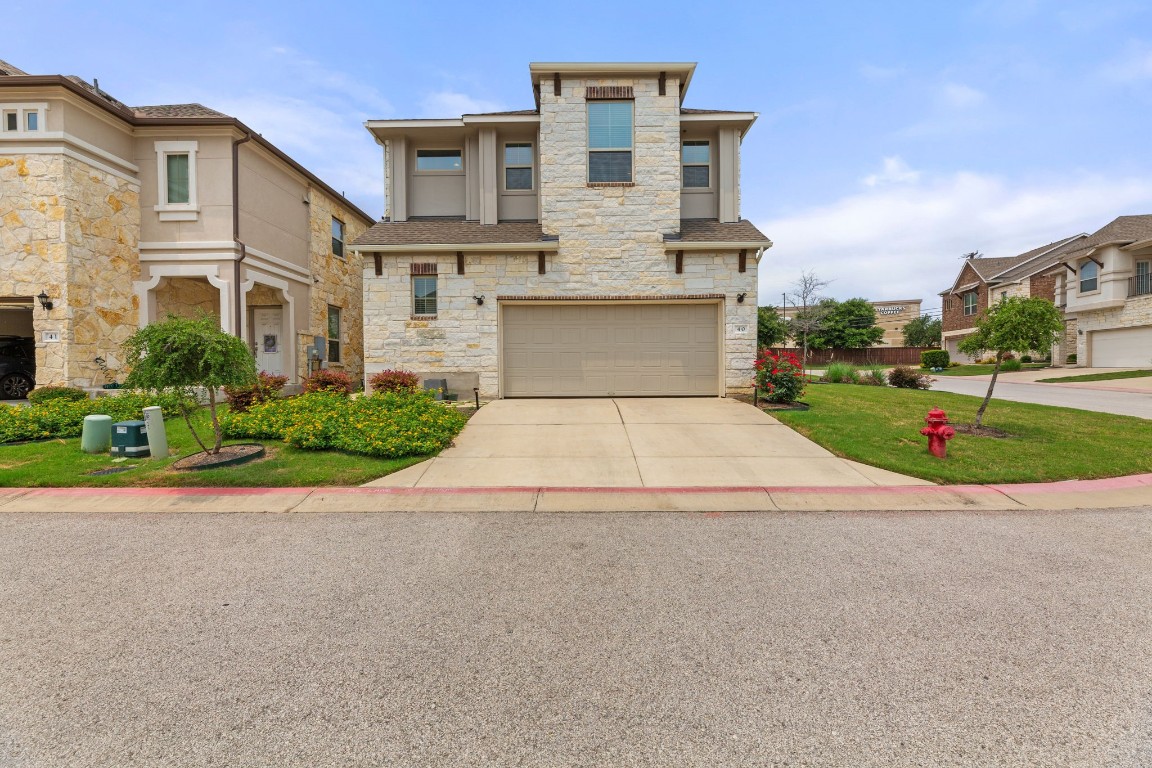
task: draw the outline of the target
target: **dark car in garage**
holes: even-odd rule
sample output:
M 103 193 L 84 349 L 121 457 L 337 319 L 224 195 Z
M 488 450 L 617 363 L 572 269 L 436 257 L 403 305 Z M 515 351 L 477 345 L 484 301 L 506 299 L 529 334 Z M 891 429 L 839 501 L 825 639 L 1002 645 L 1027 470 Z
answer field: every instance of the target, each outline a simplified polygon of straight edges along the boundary
M 33 339 L 28 337 L 0 335 L 0 399 L 23 399 L 35 385 L 35 344 Z

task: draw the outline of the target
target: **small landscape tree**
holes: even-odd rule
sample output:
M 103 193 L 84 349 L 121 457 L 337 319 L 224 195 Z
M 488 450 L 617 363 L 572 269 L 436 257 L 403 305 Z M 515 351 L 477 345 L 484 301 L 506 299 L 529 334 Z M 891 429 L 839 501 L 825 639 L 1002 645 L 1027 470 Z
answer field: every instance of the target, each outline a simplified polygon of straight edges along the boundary
M 1034 350 L 1039 351 L 1050 349 L 1063 329 L 1063 323 L 1059 310 L 1050 302 L 1041 298 L 1008 297 L 1000 300 L 976 321 L 976 331 L 961 340 L 958 346 L 960 351 L 970 355 L 980 355 L 989 351 L 995 353 L 995 365 L 986 395 L 977 412 L 974 427 L 980 427 L 984 413 L 990 401 L 1003 360 L 1010 353 L 1024 354 Z
M 874 307 L 863 298 L 855 298 L 840 302 L 830 299 L 823 300 L 819 305 L 824 311 L 819 328 L 809 334 L 809 347 L 816 349 L 840 349 L 865 348 L 876 345 L 882 340 L 884 332 L 876 323 L 876 313 Z
M 910 321 L 903 328 L 904 346 L 917 347 L 940 347 L 942 335 L 942 320 L 928 315 L 923 315 Z
M 820 279 L 815 272 L 805 270 L 793 284 L 793 292 L 790 297 L 796 310 L 788 324 L 788 335 L 801 343 L 802 351 L 801 365 L 806 365 L 809 346 L 809 335 L 820 328 L 826 311 L 821 305 L 820 292 L 829 285 L 830 281 Z
M 783 343 L 787 337 L 787 327 L 779 312 L 773 306 L 763 306 L 757 308 L 757 340 L 758 348 L 764 348 Z
M 215 438 L 213 447 L 209 449 L 193 427 L 190 417 L 194 404 L 182 404 L 181 412 L 195 440 L 206 453 L 215 454 L 221 450 L 223 437 L 217 411 L 216 389 L 225 386 L 251 386 L 258 380 L 254 359 L 244 341 L 221 330 L 216 318 L 205 314 L 191 319 L 169 315 L 166 320 L 143 327 L 124 342 L 125 359 L 131 368 L 125 382 L 128 387 L 153 390 L 178 389 L 191 394 L 192 388 L 201 387 L 207 390 Z

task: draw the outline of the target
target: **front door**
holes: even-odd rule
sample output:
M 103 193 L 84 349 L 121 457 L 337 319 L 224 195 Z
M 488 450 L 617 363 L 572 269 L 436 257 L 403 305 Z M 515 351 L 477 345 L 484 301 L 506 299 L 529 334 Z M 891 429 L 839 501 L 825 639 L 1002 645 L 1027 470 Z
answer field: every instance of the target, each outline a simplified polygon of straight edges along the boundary
M 253 321 L 256 365 L 259 370 L 278 375 L 283 375 L 283 356 L 282 307 L 262 307 L 253 309 Z

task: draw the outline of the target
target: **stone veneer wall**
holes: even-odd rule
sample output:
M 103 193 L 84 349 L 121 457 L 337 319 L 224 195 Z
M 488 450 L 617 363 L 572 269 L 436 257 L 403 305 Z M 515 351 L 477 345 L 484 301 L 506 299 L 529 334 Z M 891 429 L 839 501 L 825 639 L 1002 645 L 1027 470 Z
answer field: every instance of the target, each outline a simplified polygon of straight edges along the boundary
M 738 273 L 738 253 L 684 253 L 684 274 L 675 274 L 675 254 L 666 250 L 664 237 L 680 229 L 680 167 L 679 82 L 671 78 L 662 97 L 655 79 L 607 79 L 565 79 L 558 98 L 550 86 L 542 89 L 539 144 L 541 221 L 545 233 L 560 236 L 559 252 L 547 255 L 547 274 L 538 275 L 536 253 L 466 255 L 465 275 L 456 275 L 455 253 L 420 256 L 383 255 L 384 274 L 376 278 L 370 258 L 365 259 L 365 321 L 367 373 L 398 367 L 425 374 L 478 372 L 481 394 L 494 397 L 498 391 L 497 295 L 568 296 L 591 295 L 598 296 L 724 294 L 723 310 L 726 389 L 749 390 L 755 353 L 757 267 L 753 252 L 748 254 L 746 273 Z M 587 183 L 586 86 L 633 86 L 635 98 L 633 186 L 592 186 Z M 438 264 L 438 318 L 411 319 L 411 282 L 409 265 L 413 262 Z M 477 307 L 473 295 L 485 295 L 486 304 Z M 747 292 L 744 304 L 736 304 L 736 293 Z
M 1096 331 L 1145 326 L 1152 326 L 1152 295 L 1128 297 L 1123 307 L 1089 312 L 1081 312 L 1076 315 L 1077 334 L 1075 351 L 1077 355 L 1078 367 L 1095 364 L 1088 360 L 1088 340 L 1092 332 Z M 1152 357 L 1152 349 L 1148 352 Z
M 313 275 L 320 280 L 311 287 L 309 312 L 310 328 L 302 330 L 298 337 L 297 366 L 299 375 L 307 376 L 307 362 L 306 348 L 312 344 L 314 335 L 327 335 L 328 305 L 340 307 L 342 328 L 341 364 L 330 364 L 331 368 L 346 371 L 356 382 L 364 378 L 364 294 L 362 257 L 353 253 L 349 245 L 368 228 L 361 219 L 336 200 L 317 189 L 312 189 L 310 209 L 310 267 Z M 344 223 L 345 256 L 341 258 L 333 255 L 331 245 L 331 221 L 334 216 Z
M 163 320 L 170 314 L 192 319 L 202 312 L 220 318 L 220 290 L 208 282 L 206 278 L 186 277 L 170 277 L 162 280 L 154 290 L 157 320 Z
M 139 185 L 62 154 L 0 156 L 0 222 L 0 296 L 32 296 L 44 291 L 53 299 L 53 310 L 33 309 L 37 343 L 37 385 L 59 384 L 89 386 L 107 383 L 94 358 L 102 357 L 116 376 L 122 367 L 120 344 L 137 328 L 137 302 L 131 283 L 139 277 L 138 238 L 140 220 Z M 43 331 L 59 331 L 60 342 L 42 342 Z

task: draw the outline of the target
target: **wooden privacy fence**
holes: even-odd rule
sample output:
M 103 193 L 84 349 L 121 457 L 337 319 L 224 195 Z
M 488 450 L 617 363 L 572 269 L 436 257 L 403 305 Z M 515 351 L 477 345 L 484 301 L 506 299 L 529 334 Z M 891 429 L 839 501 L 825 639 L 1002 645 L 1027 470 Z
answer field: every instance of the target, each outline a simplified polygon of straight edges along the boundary
M 806 365 L 825 365 L 831 362 L 842 362 L 857 365 L 884 365 L 888 366 L 903 365 L 920 366 L 920 352 L 937 348 L 925 347 L 875 347 L 868 348 L 809 350 Z M 802 350 L 798 348 L 784 348 L 800 357 Z

